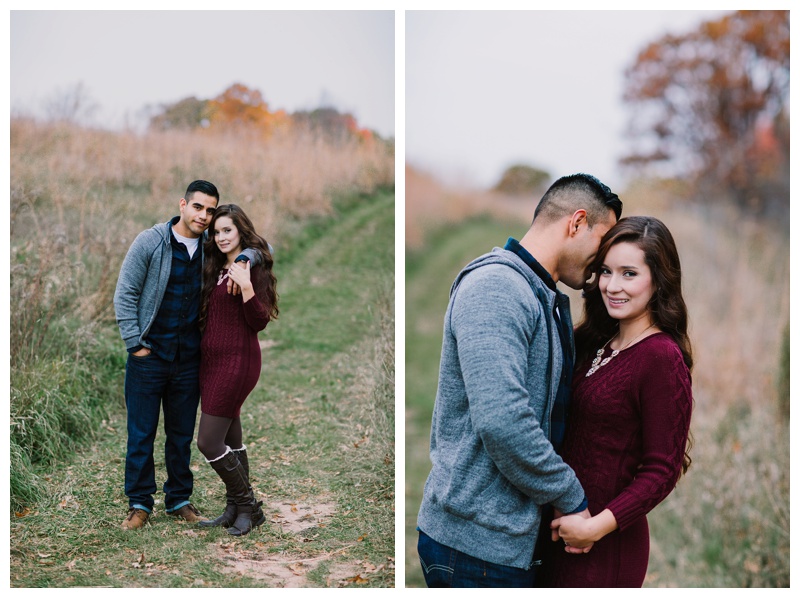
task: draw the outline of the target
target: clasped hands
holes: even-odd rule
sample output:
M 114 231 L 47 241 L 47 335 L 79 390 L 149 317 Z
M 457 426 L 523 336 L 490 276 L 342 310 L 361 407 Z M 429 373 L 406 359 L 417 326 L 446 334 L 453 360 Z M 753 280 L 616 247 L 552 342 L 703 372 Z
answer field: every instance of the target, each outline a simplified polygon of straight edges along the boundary
M 242 293 L 242 288 L 250 284 L 250 264 L 248 260 L 243 262 L 237 262 L 231 265 L 228 272 L 227 293 L 236 296 Z
M 588 553 L 591 549 L 595 541 L 592 537 L 593 532 L 591 524 L 592 517 L 588 509 L 575 514 L 565 515 L 555 508 L 554 513 L 554 518 L 550 525 L 551 529 L 551 540 L 556 543 L 560 538 L 564 540 L 565 544 L 565 551 L 571 554 L 581 554 Z

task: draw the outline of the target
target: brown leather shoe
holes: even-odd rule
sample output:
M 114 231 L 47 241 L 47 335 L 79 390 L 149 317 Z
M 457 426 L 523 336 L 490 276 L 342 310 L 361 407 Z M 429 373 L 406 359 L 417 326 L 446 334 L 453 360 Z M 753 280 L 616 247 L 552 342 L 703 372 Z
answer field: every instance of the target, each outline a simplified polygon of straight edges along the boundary
M 202 516 L 200 512 L 190 503 L 174 511 L 169 513 L 172 517 L 180 518 L 192 523 L 203 521 L 208 521 L 208 519 Z
M 144 526 L 148 521 L 149 517 L 149 513 L 141 509 L 135 508 L 130 508 L 126 517 L 121 526 L 124 530 L 138 529 Z

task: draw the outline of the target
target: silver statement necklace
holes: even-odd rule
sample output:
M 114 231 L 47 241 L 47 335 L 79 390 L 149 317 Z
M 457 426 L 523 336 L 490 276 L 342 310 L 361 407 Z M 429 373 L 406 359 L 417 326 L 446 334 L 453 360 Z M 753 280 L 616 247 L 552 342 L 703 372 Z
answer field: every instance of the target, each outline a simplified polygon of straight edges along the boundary
M 610 339 L 598 350 L 590 368 L 584 377 L 589 377 L 595 373 L 599 368 L 606 365 L 623 350 L 632 344 L 647 332 L 651 328 L 656 324 L 652 324 L 635 338 L 620 349 L 613 350 L 609 357 L 602 359 L 602 356 L 609 343 L 617 337 L 619 333 L 616 334 Z

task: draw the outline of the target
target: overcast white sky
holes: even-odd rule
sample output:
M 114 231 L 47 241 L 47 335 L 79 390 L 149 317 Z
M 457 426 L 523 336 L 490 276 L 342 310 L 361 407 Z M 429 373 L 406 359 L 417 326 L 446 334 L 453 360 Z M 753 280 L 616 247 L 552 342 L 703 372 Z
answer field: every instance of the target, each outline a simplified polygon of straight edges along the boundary
M 145 106 L 172 103 L 190 96 L 211 100 L 236 81 L 261 91 L 270 108 L 294 111 L 328 105 L 353 114 L 359 123 L 386 136 L 395 134 L 394 11 L 11 11 L 10 96 L 12 109 L 39 109 L 49 98 L 82 82 L 99 109 L 96 118 L 103 125 L 116 126 L 136 118 Z
M 593 174 L 614 188 L 622 182 L 615 163 L 625 150 L 623 132 L 628 118 L 621 100 L 625 69 L 647 43 L 669 33 L 687 33 L 709 18 L 717 18 L 731 11 L 605 11 L 590 11 L 406 12 L 406 160 L 446 181 L 484 187 L 497 183 L 504 169 L 517 161 L 546 169 L 555 177 L 582 171 Z

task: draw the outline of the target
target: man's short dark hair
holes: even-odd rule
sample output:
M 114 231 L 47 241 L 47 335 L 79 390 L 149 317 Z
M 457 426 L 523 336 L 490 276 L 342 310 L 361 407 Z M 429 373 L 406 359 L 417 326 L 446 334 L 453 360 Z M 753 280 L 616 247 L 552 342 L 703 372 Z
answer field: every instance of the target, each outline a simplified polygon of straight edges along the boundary
M 545 193 L 539 203 L 534 214 L 534 222 L 538 219 L 545 224 L 559 220 L 565 216 L 569 216 L 579 209 L 585 209 L 587 213 L 587 222 L 591 228 L 596 223 L 607 219 L 609 209 L 613 211 L 618 221 L 622 210 L 622 203 L 618 196 L 594 176 L 582 173 L 562 177 L 555 181 Z
M 217 188 L 210 182 L 203 180 L 196 180 L 188 185 L 184 198 L 188 202 L 195 192 L 200 192 L 212 197 L 216 198 L 218 203 L 220 198 Z

